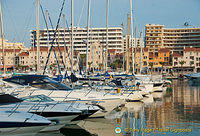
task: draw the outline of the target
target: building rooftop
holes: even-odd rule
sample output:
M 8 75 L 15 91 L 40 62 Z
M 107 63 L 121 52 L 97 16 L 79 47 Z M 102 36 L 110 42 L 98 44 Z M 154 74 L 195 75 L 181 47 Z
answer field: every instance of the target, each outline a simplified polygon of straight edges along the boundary
M 182 54 L 174 52 L 172 55 L 174 57 L 182 57 Z
M 29 53 L 27 52 L 22 52 L 18 55 L 21 56 L 29 56 Z
M 170 49 L 164 48 L 160 48 L 162 49 L 158 50 L 158 52 L 170 52 Z
M 200 48 L 190 47 L 185 47 L 184 52 L 200 52 Z
M 4 52 L 20 52 L 22 50 L 20 49 L 4 49 Z M 0 52 L 3 52 L 3 49 L 0 49 Z

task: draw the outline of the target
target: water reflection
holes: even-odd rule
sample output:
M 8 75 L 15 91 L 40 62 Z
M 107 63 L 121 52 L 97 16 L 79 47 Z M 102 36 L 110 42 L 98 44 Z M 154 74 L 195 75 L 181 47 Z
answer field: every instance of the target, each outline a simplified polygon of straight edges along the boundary
M 144 135 L 194 135 L 194 136 L 198 135 L 200 127 L 200 100 L 200 94 L 199 87 L 194 86 L 190 86 L 187 82 L 174 81 L 172 87 L 172 93 L 167 93 L 161 100 L 157 101 L 150 105 L 141 104 L 135 103 L 131 103 L 132 108 L 128 107 L 126 111 L 124 112 L 120 122 L 116 122 L 116 125 L 120 125 L 121 128 L 124 135 L 139 135 L 137 136 Z

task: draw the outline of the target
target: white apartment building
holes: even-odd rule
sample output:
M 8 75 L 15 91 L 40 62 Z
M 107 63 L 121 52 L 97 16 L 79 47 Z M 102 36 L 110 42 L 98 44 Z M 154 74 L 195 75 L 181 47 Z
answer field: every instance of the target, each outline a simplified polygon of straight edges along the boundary
M 11 42 L 6 39 L 3 39 L 4 49 L 21 49 L 26 50 L 27 49 L 24 45 L 24 43 L 20 42 Z M 0 49 L 2 49 L 2 44 L 0 41 Z M 0 39 L 1 41 L 1 37 Z
M 119 27 L 109 27 L 108 30 L 108 49 L 116 49 L 117 52 L 122 52 L 124 47 L 123 42 L 123 28 Z M 86 48 L 87 32 L 87 28 L 74 27 L 74 38 L 73 36 L 74 41 L 74 50 L 78 51 L 81 54 L 85 54 L 86 52 Z M 89 33 L 89 44 L 96 43 L 94 42 L 98 42 L 101 44 L 105 47 L 106 45 L 106 28 L 90 28 Z M 66 29 L 64 35 L 64 30 L 63 28 L 59 28 L 58 32 L 56 33 L 55 40 L 55 45 L 53 46 L 64 46 L 66 42 L 66 46 L 70 47 L 70 43 L 71 31 L 70 29 Z M 40 30 L 40 39 L 39 37 L 40 46 L 48 46 L 49 41 L 48 38 L 49 37 L 46 29 L 42 30 Z M 35 30 L 32 30 L 31 33 L 31 43 L 32 45 L 36 45 L 36 41 Z M 50 36 L 52 38 L 54 38 L 54 30 L 52 29 L 49 30 Z
M 131 42 L 133 41 L 133 46 L 137 46 L 135 47 L 139 48 L 141 47 L 141 43 L 143 48 L 144 48 L 144 41 L 142 41 L 142 38 L 133 38 L 133 40 L 130 36 L 130 40 L 128 41 L 130 41 L 129 46 L 130 49 L 132 44 Z M 124 36 L 126 37 L 123 37 L 124 49 L 125 53 L 126 51 L 126 43 L 128 36 Z M 136 40 L 136 44 L 135 42 Z

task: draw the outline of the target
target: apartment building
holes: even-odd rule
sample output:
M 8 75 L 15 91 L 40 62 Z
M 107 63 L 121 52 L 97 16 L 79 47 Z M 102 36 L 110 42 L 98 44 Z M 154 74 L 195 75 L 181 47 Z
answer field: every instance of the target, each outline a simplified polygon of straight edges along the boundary
M 13 69 L 14 65 L 15 67 L 17 63 L 16 61 L 18 61 L 14 58 L 21 52 L 21 49 L 4 49 L 4 56 L 5 61 L 4 64 L 6 69 Z M 1 69 L 2 71 L 3 67 L 3 51 L 1 48 L 0 50 L 0 54 L 1 58 L 0 56 L 1 60 L 0 63 Z
M 135 66 L 134 64 L 136 72 L 139 72 L 140 70 L 140 65 L 142 65 L 142 69 L 146 69 L 149 68 L 149 49 L 145 47 L 146 48 L 142 48 L 142 55 L 141 54 L 141 50 L 140 50 L 141 48 L 137 47 L 139 48 L 135 48 L 134 51 L 135 58 L 134 60 Z M 129 49 L 130 52 L 129 57 L 128 57 L 130 61 L 129 62 L 129 68 L 128 66 L 129 71 L 132 71 L 132 48 Z M 142 56 L 142 58 L 140 57 Z M 142 60 L 142 64 L 141 62 Z
M 155 54 L 151 52 L 149 52 L 149 64 L 150 62 L 155 71 L 158 71 L 158 69 L 164 66 L 166 67 L 167 65 L 169 68 L 170 64 L 170 49 L 166 48 L 159 48 L 158 52 Z
M 63 61 L 67 69 L 69 69 L 71 68 L 70 57 L 71 57 L 70 53 L 70 49 L 68 49 L 68 52 L 64 52 L 64 47 L 59 47 L 61 48 L 55 47 L 54 49 L 55 51 L 55 55 L 53 50 L 51 50 L 49 58 L 47 70 L 48 68 L 49 70 L 50 66 L 57 66 L 57 62 L 56 59 L 57 58 L 58 61 L 61 68 L 65 67 L 63 65 Z M 37 65 L 37 47 L 31 47 L 28 52 L 29 54 L 29 56 L 27 56 L 29 60 L 29 62 L 28 62 L 30 67 L 33 68 Z M 49 49 L 50 48 L 42 46 L 44 47 L 40 47 L 40 68 L 44 68 L 46 64 L 49 52 Z M 77 52 L 74 52 L 74 66 L 77 61 L 77 58 L 76 58 L 78 54 Z M 56 57 L 55 56 L 56 53 Z
M 148 47 L 150 48 L 150 52 L 158 52 L 159 48 L 168 48 L 172 49 L 173 52 L 178 52 L 182 53 L 184 49 L 184 47 L 200 47 L 200 28 L 165 28 L 164 25 L 146 24 L 145 27 L 145 41 L 146 47 Z
M 183 71 L 181 70 L 187 71 L 191 71 L 195 72 L 198 71 L 199 73 L 200 69 L 200 48 L 189 47 L 185 47 L 187 48 L 184 48 L 184 50 L 183 54 L 177 53 L 173 53 L 173 59 L 172 57 L 173 64 L 172 62 L 174 70 L 179 71 Z M 181 61 L 183 61 L 183 63 L 181 66 Z
M 108 30 L 108 49 L 116 49 L 117 52 L 122 52 L 124 47 L 123 44 L 123 29 L 120 27 L 109 27 Z M 74 37 L 73 35 L 74 43 L 74 50 L 80 52 L 80 54 L 86 54 L 86 46 L 87 34 L 87 30 L 86 28 L 74 27 Z M 92 43 L 99 42 L 105 47 L 106 45 L 106 28 L 90 28 L 89 31 L 89 44 L 91 45 Z M 66 44 L 67 47 L 70 47 L 71 31 L 70 29 L 66 29 L 65 32 L 63 28 L 59 28 L 57 34 L 56 32 L 55 41 L 55 46 L 63 46 Z M 54 31 L 56 30 L 50 29 L 48 34 L 46 29 L 43 30 L 40 30 L 40 39 L 39 37 L 40 46 L 45 46 L 45 47 L 49 46 L 49 34 L 51 38 L 52 40 L 54 37 Z M 31 43 L 32 45 L 36 45 L 36 37 L 35 30 L 32 30 L 31 33 L 31 39 L 30 37 Z
M 140 53 L 141 48 L 138 48 L 134 51 L 136 52 L 135 55 L 135 65 L 136 71 L 140 71 L 140 65 L 142 65 L 143 70 L 144 68 L 148 68 L 149 66 L 149 54 L 148 50 L 150 49 L 146 48 L 143 48 L 142 51 L 142 63 L 140 63 L 141 61 L 141 51 Z
M 130 48 L 133 44 L 134 47 L 140 48 L 142 46 L 143 49 L 144 47 L 144 40 L 143 42 L 142 38 L 133 38 L 133 40 L 130 36 L 127 36 L 123 37 L 124 48 L 124 52 L 126 52 L 127 42 L 128 40 L 129 42 L 129 46 Z M 130 40 L 127 39 L 128 37 L 129 39 Z M 135 42 L 136 40 L 136 44 Z
M 11 42 L 6 39 L 3 39 L 4 49 L 23 49 L 23 50 L 27 49 L 24 45 L 24 43 L 20 42 Z M 2 44 L 0 41 L 0 49 L 2 49 Z M 1 41 L 1 37 L 0 39 Z
M 103 45 L 99 44 L 101 43 L 95 42 L 94 44 L 90 45 L 90 48 L 88 54 L 88 63 L 90 68 L 98 69 L 98 68 L 104 64 L 103 57 L 104 57 L 103 50 Z

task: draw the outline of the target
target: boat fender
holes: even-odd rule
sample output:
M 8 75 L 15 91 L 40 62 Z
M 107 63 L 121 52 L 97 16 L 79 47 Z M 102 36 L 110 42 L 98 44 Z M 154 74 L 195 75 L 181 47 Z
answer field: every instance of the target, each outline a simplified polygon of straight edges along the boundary
M 117 93 L 119 94 L 121 90 L 119 89 L 121 88 L 117 88 Z

